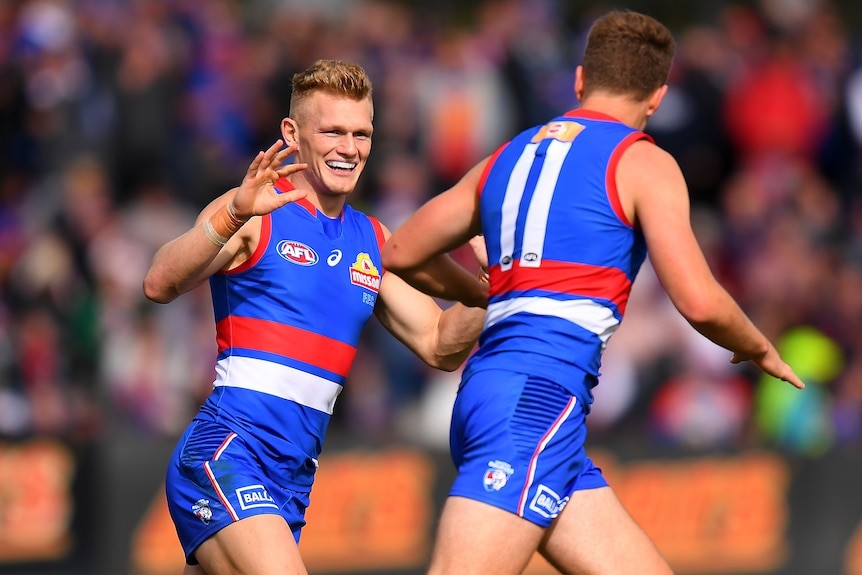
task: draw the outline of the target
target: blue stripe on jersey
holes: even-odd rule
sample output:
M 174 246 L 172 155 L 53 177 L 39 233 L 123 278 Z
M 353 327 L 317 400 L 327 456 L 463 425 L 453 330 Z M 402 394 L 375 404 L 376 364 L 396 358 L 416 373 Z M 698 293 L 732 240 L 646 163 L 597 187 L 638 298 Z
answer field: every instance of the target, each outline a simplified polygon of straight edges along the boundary
M 587 409 L 592 402 L 591 388 L 597 383 L 602 346 L 601 341 L 591 332 L 564 319 L 520 312 L 484 330 L 480 338 L 479 348 L 468 360 L 465 370 L 464 378 L 474 371 L 485 369 L 506 369 L 543 377 L 556 382 L 576 396 Z M 512 333 L 518 333 L 514 339 Z
M 342 385 L 346 382 L 346 378 L 340 375 L 313 365 L 276 354 L 257 350 L 242 348 L 231 348 L 217 355 L 217 359 L 220 360 L 230 356 L 237 356 L 263 360 L 297 369 Z
M 615 303 L 611 300 L 603 298 L 594 298 L 586 297 L 574 294 L 568 294 L 556 292 L 550 292 L 543 290 L 514 290 L 501 295 L 490 297 L 489 304 L 508 300 L 521 297 L 540 297 L 560 301 L 585 300 L 593 301 L 611 309 L 614 315 L 618 319 L 622 318 Z
M 521 256 L 521 246 L 523 245 L 529 206 L 535 192 L 536 188 L 544 163 L 545 156 L 549 143 L 548 141 L 544 141 L 539 144 L 535 151 L 533 160 L 526 181 L 524 192 L 521 198 L 518 211 L 518 215 L 516 219 L 515 242 L 515 249 L 512 255 L 513 260 L 518 260 Z M 488 261 L 500 261 L 498 259 Z

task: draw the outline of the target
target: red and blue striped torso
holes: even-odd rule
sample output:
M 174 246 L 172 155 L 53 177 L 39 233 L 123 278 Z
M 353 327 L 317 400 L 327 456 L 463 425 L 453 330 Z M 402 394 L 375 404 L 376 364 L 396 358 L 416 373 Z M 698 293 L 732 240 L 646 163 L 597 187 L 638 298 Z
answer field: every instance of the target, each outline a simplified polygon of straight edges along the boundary
M 328 219 L 305 200 L 285 205 L 262 219 L 260 244 L 250 260 L 230 272 L 216 274 L 210 279 L 217 333 L 218 355 L 213 392 L 197 417 L 225 423 L 245 437 L 260 442 L 263 451 L 284 459 L 285 471 L 307 468 L 309 475 L 294 478 L 298 488 L 309 484 L 335 402 L 349 373 L 364 326 L 372 314 L 382 278 L 380 248 L 384 239 L 378 221 L 346 205 L 340 218 Z M 283 189 L 290 185 L 283 180 L 278 186 Z
M 623 213 L 616 190 L 615 171 L 622 152 L 635 141 L 650 137 L 609 117 L 595 113 L 577 110 L 523 132 L 498 150 L 490 160 L 479 188 L 481 219 L 490 262 L 490 299 L 479 350 L 470 360 L 466 372 L 491 368 L 505 368 L 525 371 L 557 381 L 588 405 L 592 400 L 590 390 L 598 377 L 602 351 L 623 317 L 632 283 L 647 254 L 644 238 Z

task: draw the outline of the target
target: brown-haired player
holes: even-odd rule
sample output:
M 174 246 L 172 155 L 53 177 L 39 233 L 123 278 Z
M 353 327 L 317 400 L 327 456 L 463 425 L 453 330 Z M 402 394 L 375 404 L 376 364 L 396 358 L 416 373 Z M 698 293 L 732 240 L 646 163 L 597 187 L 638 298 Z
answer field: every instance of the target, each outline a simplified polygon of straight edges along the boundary
M 443 511 L 430 568 L 431 575 L 521 574 L 536 550 L 563 574 L 649 575 L 671 573 L 670 566 L 624 508 L 585 451 L 586 422 L 598 378 L 603 349 L 623 318 L 632 283 L 648 252 L 655 271 L 678 311 L 702 334 L 732 352 L 731 363 L 750 360 L 767 373 L 802 389 L 803 383 L 712 275 L 690 226 L 688 190 L 677 162 L 642 131 L 663 100 L 675 43 L 668 28 L 644 14 L 614 10 L 596 21 L 590 31 L 582 65 L 577 68 L 574 88 L 581 107 L 519 134 L 474 168 L 454 187 L 428 202 L 394 233 L 384 250 L 384 264 L 433 295 L 469 301 L 476 281 L 462 276 L 415 277 L 410 270 L 439 257 L 476 234 L 484 234 L 490 270 L 490 295 L 479 349 L 467 362 L 453 411 L 450 447 L 458 472 Z

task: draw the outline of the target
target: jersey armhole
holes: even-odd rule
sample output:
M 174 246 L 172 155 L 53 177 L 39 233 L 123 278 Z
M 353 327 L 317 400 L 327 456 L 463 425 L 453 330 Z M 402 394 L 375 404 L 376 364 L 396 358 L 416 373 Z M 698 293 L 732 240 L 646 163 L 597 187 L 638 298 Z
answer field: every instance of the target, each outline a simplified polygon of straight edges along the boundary
M 385 242 L 385 238 L 381 222 L 376 218 L 372 216 L 367 215 L 372 225 L 376 238 L 378 246 L 378 250 L 382 252 Z M 382 274 L 386 273 L 385 267 L 382 270 Z
M 635 227 L 626 215 L 622 207 L 618 192 L 616 176 L 618 165 L 623 153 L 634 143 L 641 140 L 646 140 L 654 144 L 654 139 L 644 132 L 636 131 L 625 137 L 616 147 L 611 154 L 608 163 L 606 174 L 606 189 L 610 205 L 620 220 L 629 227 Z
M 491 169 L 499 156 L 502 152 L 509 144 L 511 142 L 506 142 L 497 149 L 489 158 L 483 170 L 478 183 L 476 192 L 477 198 L 481 196 L 485 184 Z
M 229 270 L 218 272 L 227 275 L 237 274 L 247 271 L 256 265 L 262 258 L 269 244 L 271 236 L 271 214 L 266 214 L 261 216 L 260 232 L 257 245 L 251 257 L 235 268 Z

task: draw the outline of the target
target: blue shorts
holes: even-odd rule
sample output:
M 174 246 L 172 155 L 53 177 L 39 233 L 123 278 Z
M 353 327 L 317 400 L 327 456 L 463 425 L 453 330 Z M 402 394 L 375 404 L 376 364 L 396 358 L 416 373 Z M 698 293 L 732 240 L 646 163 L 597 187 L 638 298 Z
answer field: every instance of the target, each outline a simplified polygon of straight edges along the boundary
M 600 470 L 585 453 L 584 443 L 587 433 L 584 410 L 575 396 L 556 383 L 524 374 L 502 370 L 485 370 L 472 373 L 460 388 L 454 406 L 450 437 L 451 453 L 458 473 L 449 495 L 477 500 L 513 513 L 543 527 L 548 527 L 575 491 L 608 486 Z
M 200 544 L 219 530 L 240 519 L 261 514 L 277 514 L 283 517 L 292 530 L 295 540 L 299 541 L 301 528 L 305 525 L 304 515 L 309 502 L 310 491 L 295 491 L 281 487 L 269 477 L 258 455 L 253 452 L 242 438 L 223 425 L 207 421 L 195 420 L 189 426 L 179 441 L 169 464 L 166 477 L 166 492 L 168 507 L 188 564 L 197 564 L 193 554 Z

